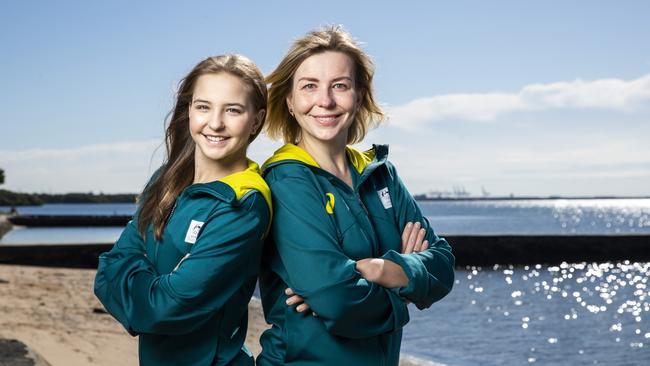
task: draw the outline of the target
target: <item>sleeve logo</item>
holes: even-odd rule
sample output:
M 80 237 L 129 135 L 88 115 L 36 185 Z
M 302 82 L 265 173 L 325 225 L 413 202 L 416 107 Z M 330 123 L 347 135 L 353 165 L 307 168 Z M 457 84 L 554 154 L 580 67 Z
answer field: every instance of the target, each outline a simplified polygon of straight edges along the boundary
M 328 200 L 325 206 L 326 212 L 331 215 L 333 214 L 333 211 L 335 203 L 335 198 L 333 194 L 329 192 L 327 192 L 326 195 L 328 199 Z
M 191 244 L 197 243 L 196 242 L 197 238 L 201 228 L 204 224 L 204 222 L 196 221 L 197 220 L 192 220 L 188 228 L 185 238 L 185 242 Z
M 377 191 L 377 193 L 385 209 L 389 209 L 392 208 L 392 203 L 387 186 Z

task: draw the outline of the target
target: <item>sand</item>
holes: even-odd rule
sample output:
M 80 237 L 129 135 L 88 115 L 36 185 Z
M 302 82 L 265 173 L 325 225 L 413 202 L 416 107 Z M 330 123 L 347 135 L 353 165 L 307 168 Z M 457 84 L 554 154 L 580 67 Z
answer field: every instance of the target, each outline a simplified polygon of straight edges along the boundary
M 51 366 L 137 365 L 137 338 L 131 336 L 109 315 L 103 312 L 102 306 L 94 296 L 92 289 L 95 270 L 51 268 L 8 265 L 0 265 L 0 338 L 18 340 L 24 343 L 35 356 L 44 360 Z M 263 318 L 259 300 L 253 299 L 249 306 L 249 328 L 246 343 L 254 354 L 258 354 L 260 350 L 258 342 L 259 335 L 267 326 Z M 439 365 L 404 356 L 400 365 L 423 365 L 430 366 Z
M 94 313 L 93 309 L 103 309 L 98 300 L 93 296 L 92 287 L 95 270 L 63 269 L 5 265 L 0 265 L 0 338 L 19 340 L 54 366 L 61 365 L 137 365 L 137 339 L 129 336 L 113 318 L 106 314 Z

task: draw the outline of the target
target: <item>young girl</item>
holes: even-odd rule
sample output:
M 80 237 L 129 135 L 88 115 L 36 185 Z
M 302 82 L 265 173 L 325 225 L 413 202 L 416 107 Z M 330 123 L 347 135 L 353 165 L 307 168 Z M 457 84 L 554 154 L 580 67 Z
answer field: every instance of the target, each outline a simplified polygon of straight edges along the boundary
M 269 188 L 260 176 L 258 165 L 246 158 L 247 147 L 256 137 L 264 124 L 267 99 L 267 90 L 261 73 L 251 61 L 241 55 L 225 55 L 204 59 L 181 81 L 176 102 L 166 134 L 167 160 L 153 176 L 143 192 L 137 212 L 109 253 L 101 254 L 95 282 L 95 293 L 106 308 L 132 335 L 139 335 L 139 357 L 141 365 L 253 365 L 252 356 L 244 345 L 247 327 L 247 306 L 254 289 L 259 266 L 263 238 L 268 230 L 271 217 L 271 205 Z
M 264 165 L 264 177 L 272 190 L 274 209 L 272 230 L 263 259 L 260 287 L 266 319 L 273 326 L 260 338 L 263 349 L 257 360 L 258 365 L 338 365 L 398 366 L 402 329 L 409 319 L 407 305 L 410 301 L 423 310 L 450 292 L 453 282 L 454 257 L 447 242 L 437 236 L 398 176 L 395 168 L 387 159 L 388 147 L 379 145 L 363 153 L 346 145 L 361 141 L 374 122 L 384 116 L 372 97 L 373 68 L 370 60 L 348 33 L 339 28 L 327 28 L 306 35 L 295 42 L 279 65 L 266 79 L 270 83 L 267 131 L 270 137 L 283 139 L 285 143 Z

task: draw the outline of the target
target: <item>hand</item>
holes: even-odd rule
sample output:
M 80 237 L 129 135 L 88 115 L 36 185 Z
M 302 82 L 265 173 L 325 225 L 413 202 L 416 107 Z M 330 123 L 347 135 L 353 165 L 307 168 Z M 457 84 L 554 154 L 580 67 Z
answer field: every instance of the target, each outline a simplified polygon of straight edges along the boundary
M 379 258 L 366 258 L 356 262 L 356 268 L 361 274 L 364 279 L 377 284 L 383 287 L 388 288 L 407 287 L 409 281 L 402 267 L 392 261 Z
M 422 228 L 420 222 L 416 222 L 414 225 L 412 222 L 408 222 L 405 226 L 401 239 L 402 245 L 402 254 L 409 254 L 415 252 L 420 252 L 428 249 L 429 245 L 428 240 L 424 240 L 426 233 L 426 229 Z
M 304 312 L 310 309 L 309 304 L 305 303 L 303 298 L 299 295 L 295 294 L 291 288 L 287 288 L 286 290 L 285 288 L 285 294 L 290 297 L 286 300 L 286 304 L 291 306 L 292 305 L 299 304 L 296 308 L 297 313 L 298 312 Z M 313 313 L 314 316 L 317 316 L 316 313 Z

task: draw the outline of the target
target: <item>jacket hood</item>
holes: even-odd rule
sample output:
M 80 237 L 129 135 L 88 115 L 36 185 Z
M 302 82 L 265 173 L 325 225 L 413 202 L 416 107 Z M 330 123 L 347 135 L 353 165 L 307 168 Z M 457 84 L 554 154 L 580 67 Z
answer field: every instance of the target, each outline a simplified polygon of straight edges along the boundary
M 318 164 L 308 152 L 301 148 L 293 144 L 286 144 L 274 152 L 274 155 L 267 159 L 262 168 L 263 174 L 269 169 L 275 166 L 286 163 L 300 163 L 317 168 L 321 168 Z M 352 164 L 360 175 L 367 169 L 383 164 L 386 160 L 388 153 L 388 145 L 374 145 L 371 149 L 362 152 L 349 146 L 346 146 L 346 153 Z

